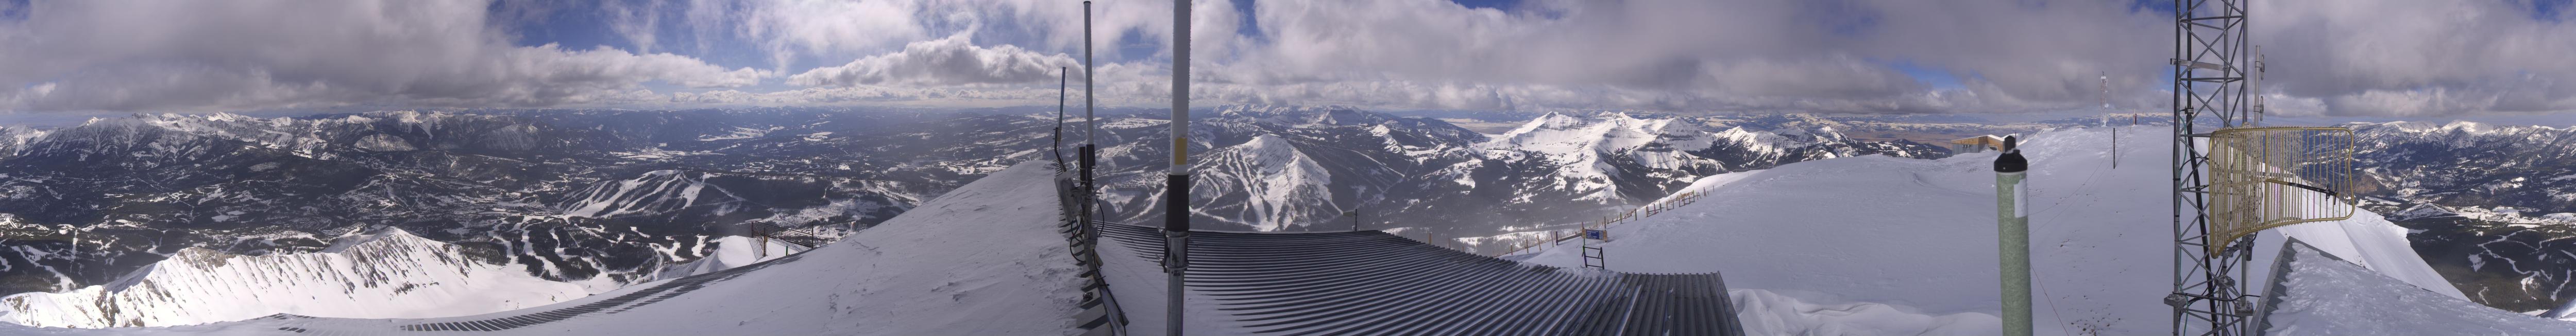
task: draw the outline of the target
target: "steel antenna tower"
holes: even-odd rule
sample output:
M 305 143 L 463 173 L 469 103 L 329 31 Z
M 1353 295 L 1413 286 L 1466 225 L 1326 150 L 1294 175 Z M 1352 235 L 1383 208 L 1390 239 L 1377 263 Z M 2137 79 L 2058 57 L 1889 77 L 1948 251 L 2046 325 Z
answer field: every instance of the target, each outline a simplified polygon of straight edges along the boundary
M 2107 72 L 2100 73 L 2100 88 L 2101 94 L 2100 98 L 2102 108 L 2107 109 L 2114 109 L 2109 100 L 2111 96 Z
M 2247 0 L 2184 0 L 2174 2 L 2174 22 L 2171 103 L 2174 115 L 2172 154 L 2174 270 L 2173 293 L 2163 300 L 2173 308 L 2172 321 L 2175 335 L 2248 335 L 2255 328 L 2247 323 L 2254 309 L 2245 285 L 2251 253 L 2251 241 L 2234 245 L 2210 241 L 2209 184 L 2206 171 L 2210 159 L 2205 151 L 2212 129 L 2203 131 L 2202 126 L 2231 127 L 2249 126 L 2257 110 L 2249 98 L 2249 80 L 2254 76 L 2253 51 L 2249 43 Z M 2212 244 L 2235 247 L 2213 253 L 2206 248 Z

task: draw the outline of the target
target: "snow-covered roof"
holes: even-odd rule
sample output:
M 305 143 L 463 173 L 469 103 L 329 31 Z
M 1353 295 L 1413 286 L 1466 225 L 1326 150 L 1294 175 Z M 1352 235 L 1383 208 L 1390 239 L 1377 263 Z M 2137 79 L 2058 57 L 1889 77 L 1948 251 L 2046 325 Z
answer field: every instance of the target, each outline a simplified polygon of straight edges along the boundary
M 1723 280 L 1717 273 L 1641 274 L 1520 263 L 1438 247 L 1378 231 L 1256 233 L 1193 231 L 1186 314 L 1192 334 L 1566 335 L 1666 334 L 1677 335 L 1743 335 Z M 1163 325 L 1166 279 L 1157 260 L 1165 247 L 1160 229 L 1107 223 L 1101 232 L 1118 243 L 1103 245 L 1104 272 L 1136 329 Z

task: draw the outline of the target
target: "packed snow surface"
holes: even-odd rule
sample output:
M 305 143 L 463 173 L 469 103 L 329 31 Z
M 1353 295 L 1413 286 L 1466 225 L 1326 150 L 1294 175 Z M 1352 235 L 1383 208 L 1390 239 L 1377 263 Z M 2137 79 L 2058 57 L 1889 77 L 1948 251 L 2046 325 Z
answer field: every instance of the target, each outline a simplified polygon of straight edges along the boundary
M 2292 248 L 2290 253 L 2298 253 L 2290 262 L 2284 285 L 2285 292 L 2273 293 L 2280 301 L 2267 318 L 2271 335 L 2576 335 L 2576 323 L 2526 315 L 2495 309 L 2427 290 L 2359 265 L 2330 257 L 2315 250 Z
M 1931 160 L 1870 156 L 1796 163 L 1765 170 L 1723 174 L 1699 179 L 1690 190 L 1707 190 L 1709 198 L 1668 212 L 1611 227 L 1606 251 L 1608 269 L 1626 272 L 1723 272 L 1750 334 L 1987 335 L 1998 333 L 2000 308 L 1995 194 L 1991 152 Z M 2029 182 L 2036 329 L 2040 334 L 2169 334 L 2169 308 L 2161 304 L 2171 282 L 2171 193 L 2157 191 L 2169 188 L 2167 132 L 2161 127 L 2133 127 L 2120 133 L 2120 167 L 2111 168 L 2110 129 L 2051 130 L 2031 137 L 2024 147 L 2032 165 Z M 2288 234 L 2410 284 L 2453 298 L 2464 297 L 2411 252 L 2403 229 L 2364 211 L 2349 220 L 2298 225 L 2266 232 L 2257 246 L 2278 247 L 2278 234 Z M 1552 248 L 1528 259 L 1533 262 L 1576 268 L 1582 264 L 1579 248 Z M 2269 265 L 2269 255 L 2248 265 Z
M 677 295 L 667 296 L 614 313 L 594 312 L 555 322 L 486 333 L 517 335 L 1029 335 L 1070 334 L 1081 294 L 1075 266 L 1062 236 L 1053 231 L 1060 217 L 1050 170 L 1041 162 L 1029 162 L 989 175 L 875 227 L 797 256 L 797 261 L 777 263 Z M 512 317 L 586 304 L 654 286 L 656 281 L 544 307 L 466 317 L 430 319 L 262 319 L 183 327 L 99 329 L 34 328 L 0 323 L 0 335 L 129 335 L 278 334 L 283 327 L 368 334 L 394 332 L 399 325 Z
M 190 247 L 115 282 L 59 293 L 27 293 L 0 298 L 0 322 L 37 326 L 87 328 L 172 326 L 247 319 L 280 313 L 328 317 L 371 318 L 416 318 L 469 315 L 539 306 L 583 297 L 589 294 L 581 285 L 538 279 L 517 266 L 469 259 L 458 246 L 416 237 L 398 229 L 387 228 L 374 233 L 340 238 L 338 243 L 319 253 L 243 256 Z

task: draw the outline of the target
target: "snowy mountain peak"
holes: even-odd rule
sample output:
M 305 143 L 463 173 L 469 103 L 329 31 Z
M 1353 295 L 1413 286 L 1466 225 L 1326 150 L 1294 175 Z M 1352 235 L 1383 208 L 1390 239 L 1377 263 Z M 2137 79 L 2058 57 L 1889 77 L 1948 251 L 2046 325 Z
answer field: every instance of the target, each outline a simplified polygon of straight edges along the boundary
M 387 244 L 431 244 L 437 242 L 416 236 L 402 229 L 393 227 L 384 227 L 369 231 L 354 231 L 350 234 L 335 238 L 332 245 L 320 251 L 324 253 L 341 253 L 351 249 L 374 245 Z
M 1334 176 L 1326 167 L 1296 148 L 1292 141 L 1276 135 L 1263 134 L 1241 144 L 1217 149 L 1209 153 L 1194 170 L 1197 177 L 1193 179 L 1192 194 L 1213 195 L 1217 202 L 1207 202 L 1199 212 L 1241 214 L 1236 218 L 1226 218 L 1261 231 L 1275 231 L 1290 225 L 1310 225 L 1339 215 L 1341 211 L 1355 207 L 1342 204 L 1345 199 L 1334 196 Z
M 2461 131 L 2473 133 L 2483 133 L 2482 129 L 2488 126 L 2479 123 L 2463 120 L 2455 120 L 2442 126 L 2442 129 L 2453 131 Z
M 1247 150 L 1265 153 L 1293 151 L 1292 145 L 1286 139 L 1273 134 L 1261 134 L 1243 144 L 1237 146 Z
M 1513 131 L 1505 133 L 1487 142 L 1478 144 L 1475 148 L 1491 151 L 1523 151 L 1545 155 L 1564 163 L 1580 161 L 1587 156 L 1615 155 L 1650 147 L 1691 151 L 1708 148 L 1716 133 L 1696 119 L 1680 117 L 1641 119 L 1619 112 L 1605 112 L 1586 117 L 1550 112 Z

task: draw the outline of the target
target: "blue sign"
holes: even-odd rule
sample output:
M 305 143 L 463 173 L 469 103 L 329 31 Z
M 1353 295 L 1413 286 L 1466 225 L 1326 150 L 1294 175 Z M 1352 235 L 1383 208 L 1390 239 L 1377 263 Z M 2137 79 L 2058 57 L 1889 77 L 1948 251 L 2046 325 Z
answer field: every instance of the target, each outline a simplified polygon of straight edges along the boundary
M 1586 229 L 1583 232 L 1583 236 L 1587 239 L 1602 240 L 1606 240 L 1606 230 Z

